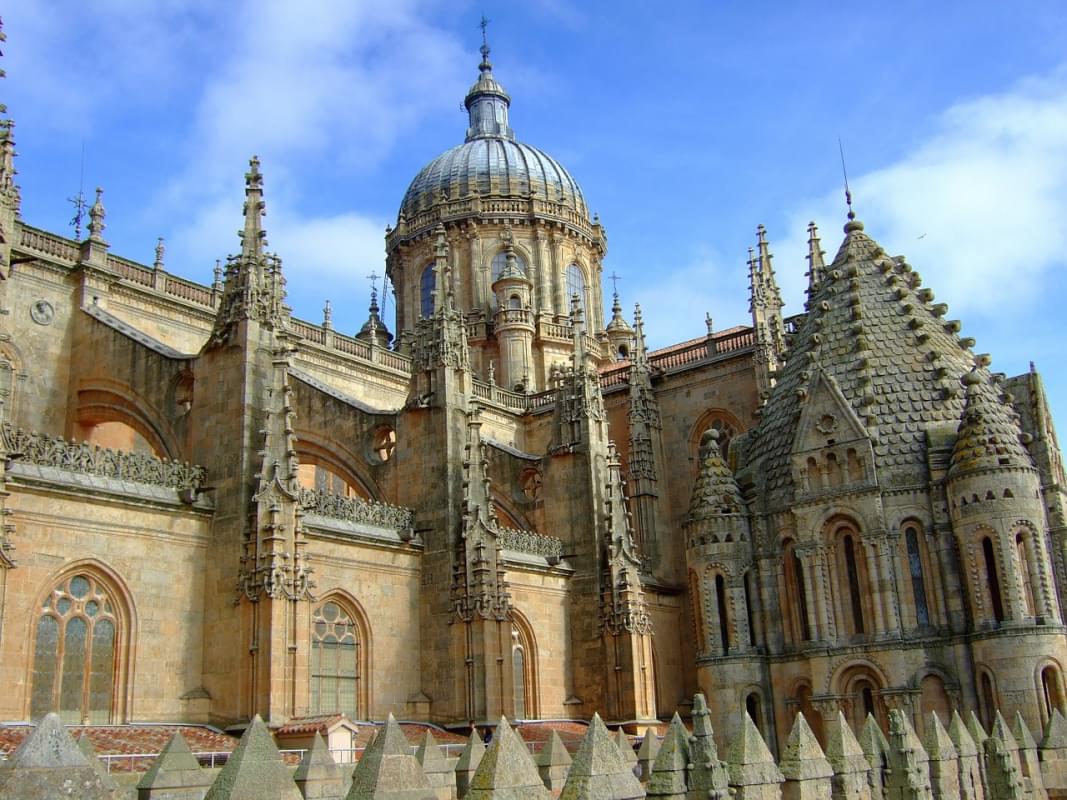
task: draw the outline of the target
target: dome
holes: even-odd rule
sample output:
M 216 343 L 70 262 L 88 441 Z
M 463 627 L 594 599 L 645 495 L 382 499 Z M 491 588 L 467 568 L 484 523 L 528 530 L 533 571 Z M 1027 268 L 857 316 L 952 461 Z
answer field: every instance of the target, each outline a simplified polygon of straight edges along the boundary
M 493 75 L 488 46 L 483 44 L 479 78 L 471 87 L 465 99 L 470 122 L 464 143 L 450 149 L 427 164 L 414 178 L 403 199 L 400 213 L 409 218 L 443 199 L 457 200 L 475 195 L 485 197 L 528 198 L 562 205 L 584 217 L 588 217 L 581 189 L 568 171 L 553 158 L 539 149 L 517 141 L 508 123 L 509 95 Z
M 474 194 L 485 196 L 530 197 L 554 203 L 562 203 L 575 212 L 586 215 L 585 199 L 576 181 L 560 163 L 539 149 L 504 137 L 482 136 L 453 147 L 427 164 L 415 177 L 405 194 L 400 211 L 409 217 L 433 203 L 438 193 L 444 198 L 458 199 Z

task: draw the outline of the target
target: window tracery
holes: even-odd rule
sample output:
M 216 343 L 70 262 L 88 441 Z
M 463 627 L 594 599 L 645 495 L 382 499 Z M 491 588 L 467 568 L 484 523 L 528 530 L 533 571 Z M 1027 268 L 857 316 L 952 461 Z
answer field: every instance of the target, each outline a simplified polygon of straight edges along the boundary
M 35 635 L 34 671 L 31 697 L 31 718 L 36 719 L 55 710 L 67 724 L 106 724 L 111 722 L 116 689 L 118 620 L 113 593 L 97 578 L 87 573 L 78 573 L 61 581 L 45 598 L 37 623 Z
M 311 633 L 310 714 L 344 713 L 357 720 L 360 713 L 360 639 L 353 615 L 336 600 L 328 600 L 314 610 Z

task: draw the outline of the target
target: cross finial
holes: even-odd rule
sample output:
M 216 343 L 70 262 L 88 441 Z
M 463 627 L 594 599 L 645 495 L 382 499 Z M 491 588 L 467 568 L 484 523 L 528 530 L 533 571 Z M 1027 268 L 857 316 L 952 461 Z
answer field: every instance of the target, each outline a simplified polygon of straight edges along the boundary
M 377 289 L 376 282 L 381 276 L 372 271 L 366 278 L 371 281 L 372 285 L 372 292 L 376 294 Z
M 490 50 L 487 40 L 487 31 L 489 20 L 483 13 L 479 25 L 481 29 L 483 42 L 480 51 L 482 55 L 482 66 L 489 66 L 488 58 Z
M 852 207 L 852 198 L 847 177 L 847 173 L 842 141 L 839 136 L 839 148 L 844 182 L 846 203 L 848 208 L 847 218 L 851 221 L 855 219 L 855 214 Z
M 619 276 L 613 271 L 608 277 L 612 280 L 613 286 L 613 294 L 617 294 L 617 281 L 621 279 L 621 276 Z

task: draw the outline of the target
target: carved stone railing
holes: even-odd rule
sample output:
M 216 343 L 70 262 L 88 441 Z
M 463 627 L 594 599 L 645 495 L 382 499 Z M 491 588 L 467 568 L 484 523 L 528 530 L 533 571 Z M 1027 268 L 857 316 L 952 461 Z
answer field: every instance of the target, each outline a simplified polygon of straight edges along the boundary
M 150 287 L 154 286 L 154 279 L 153 270 L 130 260 L 108 254 L 106 258 L 107 267 L 122 277 L 123 277 L 143 286 Z
M 410 532 L 414 525 L 414 511 L 411 509 L 356 497 L 348 497 L 304 488 L 300 493 L 300 503 L 306 513 L 356 523 L 361 523 L 384 528 L 390 528 L 405 533 Z
M 79 249 L 77 243 L 71 240 L 43 231 L 22 225 L 18 244 L 20 248 L 37 253 L 66 262 L 76 262 L 79 256 Z
M 555 537 L 544 535 L 533 531 L 508 528 L 500 528 L 498 542 L 503 549 L 540 556 L 556 560 L 562 558 L 563 552 L 563 541 Z
M 77 442 L 15 428 L 6 422 L 1 429 L 8 457 L 16 461 L 131 482 L 171 488 L 181 492 L 195 492 L 204 486 L 207 472 L 203 467 L 141 453 L 119 451 L 100 447 L 84 442 Z
M 473 378 L 472 383 L 473 395 L 477 398 L 485 400 L 515 411 L 525 412 L 529 408 L 528 396 L 522 393 L 511 391 L 498 386 L 489 384 Z

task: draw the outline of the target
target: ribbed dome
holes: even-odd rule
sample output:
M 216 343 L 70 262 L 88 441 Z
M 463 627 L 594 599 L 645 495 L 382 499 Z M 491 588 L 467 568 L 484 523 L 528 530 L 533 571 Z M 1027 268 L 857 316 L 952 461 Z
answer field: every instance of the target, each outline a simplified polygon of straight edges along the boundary
M 531 197 L 556 203 L 562 203 L 578 213 L 586 214 L 585 203 L 580 187 L 567 170 L 548 154 L 531 146 L 505 138 L 485 137 L 472 140 L 452 148 L 430 162 L 414 178 L 403 199 L 401 212 L 409 217 L 430 205 L 434 200 L 435 192 L 439 190 L 445 198 L 458 199 L 474 194 L 501 197 Z
M 403 199 L 400 212 L 409 218 L 440 200 L 457 200 L 477 194 L 483 197 L 534 199 L 563 204 L 571 210 L 587 216 L 583 195 L 576 181 L 555 159 L 538 149 L 516 141 L 508 122 L 509 95 L 495 78 L 488 60 L 489 48 L 483 43 L 479 78 L 472 86 L 465 99 L 469 123 L 465 142 L 445 152 L 426 165 L 414 178 Z

